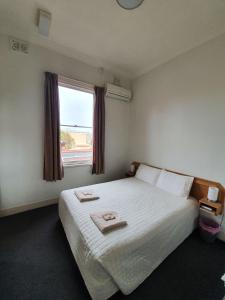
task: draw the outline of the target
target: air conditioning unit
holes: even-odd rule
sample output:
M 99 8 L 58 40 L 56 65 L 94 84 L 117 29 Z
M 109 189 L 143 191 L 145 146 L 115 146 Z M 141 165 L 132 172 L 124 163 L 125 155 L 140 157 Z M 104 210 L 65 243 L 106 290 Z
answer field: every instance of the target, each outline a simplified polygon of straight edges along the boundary
M 119 86 L 118 86 L 111 84 L 108 83 L 106 86 L 106 97 L 112 98 L 123 101 L 128 102 L 130 102 L 132 95 L 131 90 L 128 90 Z

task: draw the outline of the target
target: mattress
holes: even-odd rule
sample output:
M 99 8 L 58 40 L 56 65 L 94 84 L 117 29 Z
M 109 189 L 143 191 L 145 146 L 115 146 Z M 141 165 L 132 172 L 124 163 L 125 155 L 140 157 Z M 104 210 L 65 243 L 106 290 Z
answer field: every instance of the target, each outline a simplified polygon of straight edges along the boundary
M 198 215 L 198 208 L 197 201 L 174 196 L 136 178 L 125 178 L 127 179 L 118 180 L 100 184 L 92 185 L 91 189 L 101 198 L 94 201 L 80 203 L 74 195 L 74 189 L 63 191 L 60 196 L 59 203 L 59 215 L 72 251 L 76 261 L 92 299 L 101 300 L 107 299 L 120 289 L 125 294 L 129 294 L 141 284 L 153 271 L 194 229 Z M 128 222 L 127 226 L 123 228 L 115 230 L 106 234 L 102 234 L 90 218 L 91 213 L 110 210 L 118 212 L 121 217 Z M 87 187 L 77 188 L 83 190 Z

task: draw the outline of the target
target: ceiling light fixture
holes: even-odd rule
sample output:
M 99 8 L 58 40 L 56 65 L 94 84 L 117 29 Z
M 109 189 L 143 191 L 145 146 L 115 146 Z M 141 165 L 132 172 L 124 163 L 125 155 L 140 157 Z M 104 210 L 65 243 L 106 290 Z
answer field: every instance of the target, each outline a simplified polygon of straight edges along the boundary
M 141 5 L 144 0 L 116 0 L 117 2 L 122 8 L 127 9 L 129 10 L 134 9 Z

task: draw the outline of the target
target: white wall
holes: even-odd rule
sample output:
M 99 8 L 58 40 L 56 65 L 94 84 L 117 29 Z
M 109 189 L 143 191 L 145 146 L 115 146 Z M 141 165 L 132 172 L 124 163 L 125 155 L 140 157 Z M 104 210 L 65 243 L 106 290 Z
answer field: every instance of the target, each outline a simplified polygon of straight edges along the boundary
M 147 162 L 160 167 L 168 168 L 218 181 L 225 185 L 225 35 L 224 35 L 180 56 L 166 64 L 139 78 L 133 83 L 134 97 L 131 106 L 131 125 L 130 158 Z
M 116 100 L 106 100 L 106 147 L 105 156 L 106 170 L 105 175 L 91 175 L 90 167 L 86 166 L 65 168 L 65 178 L 55 183 L 48 183 L 42 180 L 43 158 L 43 122 L 44 118 L 43 103 L 43 93 L 44 71 L 55 72 L 69 77 L 99 85 L 107 81 L 111 81 L 113 76 L 107 72 L 103 75 L 95 68 L 43 48 L 31 45 L 30 53 L 26 55 L 9 51 L 7 36 L 0 36 L 0 158 L 0 208 L 4 209 L 39 201 L 58 197 L 61 190 L 122 177 L 124 173 L 127 161 L 129 120 L 130 105 Z M 124 85 L 129 87 L 129 81 L 122 79 Z
M 194 49 L 159 67 L 134 81 L 133 87 L 134 93 L 134 99 L 131 105 L 131 121 L 130 160 L 137 160 L 146 162 L 150 164 L 217 181 L 225 185 L 225 34 L 199 47 Z

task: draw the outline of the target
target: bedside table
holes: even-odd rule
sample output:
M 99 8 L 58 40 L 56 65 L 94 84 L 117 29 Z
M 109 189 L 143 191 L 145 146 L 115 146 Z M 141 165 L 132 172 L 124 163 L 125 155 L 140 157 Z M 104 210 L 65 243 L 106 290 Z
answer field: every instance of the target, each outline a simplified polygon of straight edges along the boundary
M 206 198 L 203 198 L 199 200 L 199 208 L 204 211 L 212 214 L 218 216 L 216 215 L 221 215 L 222 213 L 222 204 L 219 202 L 214 202 L 210 201 Z M 208 208 L 210 209 L 207 209 Z
M 125 174 L 126 177 L 134 177 L 135 175 L 135 173 L 130 171 L 127 171 Z

